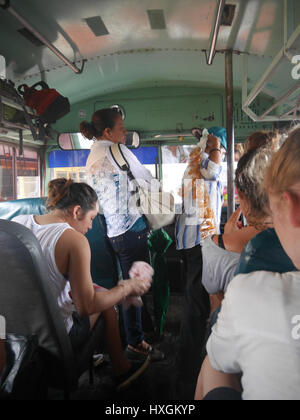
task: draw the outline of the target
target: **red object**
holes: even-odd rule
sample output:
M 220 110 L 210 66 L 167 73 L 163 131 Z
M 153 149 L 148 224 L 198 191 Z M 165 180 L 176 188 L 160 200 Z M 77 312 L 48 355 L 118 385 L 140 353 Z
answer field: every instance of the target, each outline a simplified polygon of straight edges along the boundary
M 61 94 L 54 89 L 50 89 L 48 85 L 45 82 L 41 81 L 32 85 L 34 86 L 29 87 L 25 84 L 20 85 L 18 88 L 18 92 L 22 95 L 27 106 L 36 111 L 38 117 L 41 123 L 54 123 L 60 118 L 67 114 L 70 110 L 70 104 L 68 98 L 63 97 Z
M 54 89 L 49 89 L 43 88 L 45 89 L 38 90 L 32 87 L 30 88 L 26 85 L 24 85 L 24 98 L 27 106 L 35 110 L 38 116 L 40 116 L 46 111 L 49 106 L 53 101 L 61 95 Z

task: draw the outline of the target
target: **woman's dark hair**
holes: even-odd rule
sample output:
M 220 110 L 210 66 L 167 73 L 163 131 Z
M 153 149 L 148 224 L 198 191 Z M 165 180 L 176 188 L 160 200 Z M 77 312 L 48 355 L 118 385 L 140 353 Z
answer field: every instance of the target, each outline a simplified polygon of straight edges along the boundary
M 88 139 L 92 140 L 94 137 L 98 137 L 102 136 L 105 129 L 108 128 L 113 129 L 116 122 L 116 118 L 122 114 L 115 108 L 108 108 L 106 109 L 102 109 L 97 111 L 93 114 L 91 123 L 84 121 L 80 123 L 79 129 L 82 135 Z
M 267 214 L 266 207 L 267 209 L 268 200 L 264 185 L 265 174 L 270 162 L 273 152 L 272 147 L 259 147 L 261 148 L 251 150 L 246 153 L 240 158 L 235 175 L 235 184 L 237 188 L 245 197 L 249 205 L 249 214 L 245 216 L 249 219 L 257 220 L 266 216 Z
M 98 199 L 96 192 L 88 185 L 85 183 L 76 183 L 71 180 L 68 180 L 64 178 L 59 178 L 53 180 L 49 182 L 48 187 L 48 197 L 46 205 L 48 210 L 58 209 L 62 210 L 66 210 L 73 206 L 79 205 L 84 213 L 88 212 L 90 210 L 94 209 L 96 203 Z

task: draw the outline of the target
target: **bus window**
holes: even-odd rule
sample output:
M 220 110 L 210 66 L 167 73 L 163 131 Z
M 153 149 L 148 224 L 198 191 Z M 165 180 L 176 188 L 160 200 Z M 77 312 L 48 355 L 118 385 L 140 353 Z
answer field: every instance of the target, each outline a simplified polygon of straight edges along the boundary
M 86 182 L 85 166 L 90 150 L 59 150 L 50 152 L 49 157 L 50 179 L 53 179 L 63 177 L 67 179 L 71 179 L 76 182 Z M 130 149 L 139 160 L 151 173 L 155 177 L 158 170 L 158 147 L 140 147 L 137 149 Z
M 71 179 L 76 182 L 86 182 L 85 166 L 90 150 L 58 150 L 50 152 L 49 157 L 50 179 L 61 178 Z
M 14 188 L 14 148 L 10 146 L 6 145 L 0 144 L 0 201 L 6 201 L 15 199 Z
M 159 164 L 159 160 L 158 147 L 140 147 L 137 149 L 130 149 L 131 151 L 144 166 L 146 168 L 151 172 L 152 176 L 158 179 L 159 179 L 159 169 L 158 171 Z
M 17 174 L 17 199 L 40 197 L 40 188 L 39 165 L 38 152 L 25 148 L 22 155 L 19 155 L 19 149 L 16 150 Z
M 24 148 L 22 155 L 19 155 L 19 150 L 13 146 L 9 146 L 4 144 L 0 144 L 0 201 L 5 201 L 24 198 L 31 198 L 40 196 L 39 156 L 35 150 Z

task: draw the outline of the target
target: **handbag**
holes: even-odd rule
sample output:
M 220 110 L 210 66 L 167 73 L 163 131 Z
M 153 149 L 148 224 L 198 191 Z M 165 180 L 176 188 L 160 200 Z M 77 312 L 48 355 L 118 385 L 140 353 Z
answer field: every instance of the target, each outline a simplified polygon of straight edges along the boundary
M 145 187 L 141 186 L 132 174 L 130 167 L 123 154 L 119 143 L 114 145 L 110 147 L 110 152 L 113 159 L 121 171 L 126 172 L 129 179 L 135 183 L 136 189 L 133 193 L 131 199 L 133 199 L 137 208 L 138 208 L 141 214 L 145 215 L 149 225 L 152 230 L 157 230 L 173 223 L 175 219 L 175 201 L 173 195 L 170 193 L 162 191 L 152 191 Z
M 23 96 L 27 106 L 35 110 L 38 116 L 41 123 L 54 123 L 65 115 L 70 112 L 70 104 L 68 98 L 64 97 L 58 92 L 54 89 L 50 89 L 48 85 L 45 82 L 41 81 L 32 85 L 34 86 L 29 87 L 25 84 L 20 85 L 18 88 L 18 92 Z M 38 86 L 41 89 L 37 89 Z
M 44 364 L 41 355 L 36 336 L 25 336 L 13 334 L 7 334 L 5 341 L 6 362 L 3 370 L 0 376 L 0 400 L 28 400 L 39 399 L 46 390 L 46 377 Z

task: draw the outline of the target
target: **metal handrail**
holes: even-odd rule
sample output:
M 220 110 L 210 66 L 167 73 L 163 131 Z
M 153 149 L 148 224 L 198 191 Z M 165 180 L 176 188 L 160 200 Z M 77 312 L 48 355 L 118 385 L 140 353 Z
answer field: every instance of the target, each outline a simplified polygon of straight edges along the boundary
M 37 38 L 55 54 L 68 66 L 77 74 L 81 74 L 83 72 L 84 66 L 86 60 L 82 60 L 82 65 L 81 69 L 77 68 L 75 64 L 73 63 L 66 57 L 52 44 L 39 32 L 25 19 L 11 6 L 9 1 L 6 0 L 5 4 L 0 6 L 4 9 L 8 11 Z
M 218 36 L 221 23 L 222 16 L 224 9 L 226 0 L 219 0 L 219 4 L 215 21 L 213 33 L 211 40 L 208 58 L 206 54 L 207 65 L 212 65 L 216 50 L 216 47 Z

